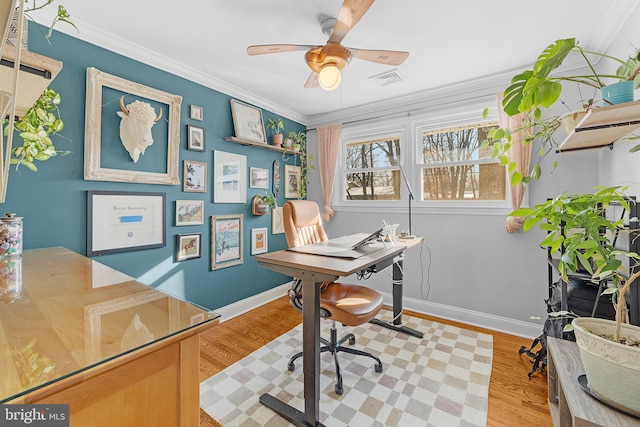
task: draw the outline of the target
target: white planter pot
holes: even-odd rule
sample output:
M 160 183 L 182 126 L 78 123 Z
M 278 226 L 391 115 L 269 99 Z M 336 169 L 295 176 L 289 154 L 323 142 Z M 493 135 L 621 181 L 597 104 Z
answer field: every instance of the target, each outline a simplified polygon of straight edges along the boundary
M 588 383 L 591 392 L 605 402 L 628 413 L 640 416 L 640 394 L 638 390 L 640 382 L 640 347 L 633 347 L 617 343 L 604 338 L 598 335 L 608 335 L 613 336 L 615 331 L 615 322 L 610 320 L 584 317 L 574 319 L 572 323 Z M 621 331 L 623 337 L 635 337 L 636 340 L 640 339 L 640 327 L 623 324 Z

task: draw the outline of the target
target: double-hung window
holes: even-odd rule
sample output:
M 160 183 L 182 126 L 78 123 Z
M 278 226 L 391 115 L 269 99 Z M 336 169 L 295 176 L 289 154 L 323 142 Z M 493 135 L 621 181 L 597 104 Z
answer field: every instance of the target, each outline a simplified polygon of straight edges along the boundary
M 494 122 L 444 129 L 429 129 L 423 128 L 418 130 L 419 146 L 419 158 L 417 167 L 420 171 L 422 187 L 421 200 L 426 201 L 438 201 L 442 200 L 469 201 L 473 200 L 492 201 L 505 201 L 507 197 L 507 186 L 505 168 L 499 164 L 498 159 L 492 158 L 493 146 L 480 147 L 491 129 L 498 126 Z
M 399 167 L 401 159 L 401 133 L 361 139 L 346 143 L 344 168 L 345 168 L 345 200 L 400 200 L 401 196 L 400 191 L 402 182 Z

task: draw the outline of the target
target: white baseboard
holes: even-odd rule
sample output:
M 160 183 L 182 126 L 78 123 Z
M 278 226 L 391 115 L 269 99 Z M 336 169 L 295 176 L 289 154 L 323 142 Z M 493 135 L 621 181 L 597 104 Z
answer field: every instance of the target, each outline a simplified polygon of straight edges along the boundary
M 539 336 L 542 332 L 542 325 L 531 323 L 464 309 L 425 301 L 418 299 L 403 297 L 403 308 L 420 313 L 484 328 L 513 335 L 532 339 Z M 283 296 L 287 294 L 292 283 L 288 282 L 257 295 L 253 296 L 215 310 L 220 316 L 221 323 Z M 392 295 L 383 292 L 384 303 L 392 307 Z
M 228 305 L 215 310 L 214 311 L 220 315 L 220 323 L 231 319 L 285 295 L 291 286 L 291 281 L 264 292 Z
M 532 339 L 542 334 L 542 325 L 503 317 L 485 313 L 430 302 L 419 299 L 403 297 L 403 308 L 409 310 L 449 320 L 467 324 L 513 335 Z M 384 303 L 392 305 L 392 295 L 383 293 Z

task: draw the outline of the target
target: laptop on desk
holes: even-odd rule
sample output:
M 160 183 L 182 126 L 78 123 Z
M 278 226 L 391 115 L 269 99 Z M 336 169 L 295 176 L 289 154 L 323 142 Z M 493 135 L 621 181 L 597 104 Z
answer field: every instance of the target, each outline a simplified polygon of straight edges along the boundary
M 332 257 L 356 259 L 369 254 L 386 249 L 382 242 L 375 242 L 381 236 L 382 228 L 362 238 L 362 235 L 352 235 L 331 239 L 313 244 L 290 248 L 287 250 L 298 252 Z

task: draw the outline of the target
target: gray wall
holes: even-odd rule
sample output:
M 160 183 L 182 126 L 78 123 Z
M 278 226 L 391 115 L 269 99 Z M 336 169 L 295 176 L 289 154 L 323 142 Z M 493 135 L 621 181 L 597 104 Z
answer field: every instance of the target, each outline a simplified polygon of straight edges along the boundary
M 546 315 L 547 279 L 546 252 L 538 246 L 544 235 L 539 229 L 509 235 L 502 227 L 510 209 L 499 212 L 490 209 L 484 214 L 429 208 L 413 202 L 412 233 L 424 237 L 424 246 L 407 251 L 405 263 L 404 307 L 527 336 L 536 336 Z M 575 193 L 589 192 L 597 185 L 633 184 L 628 194 L 638 195 L 640 154 L 629 154 L 629 148 L 637 143 L 620 141 L 613 149 L 601 148 L 550 155 L 543 161 L 543 174 L 540 180 L 528 185 L 528 204 L 532 206 L 564 192 Z M 335 219 L 325 225 L 331 237 L 374 229 L 380 225 L 382 219 L 399 223 L 401 228 L 407 228 L 408 216 L 407 208 L 383 208 L 360 210 L 354 208 L 338 207 Z M 624 58 L 631 52 L 628 39 L 640 44 L 640 30 L 630 24 L 622 30 L 611 51 Z M 373 275 L 366 283 L 386 294 L 386 301 L 390 302 L 391 285 L 389 273 Z M 508 86 L 508 79 L 499 84 L 479 89 L 474 92 L 474 100 L 481 99 L 492 100 L 495 92 Z M 423 105 L 429 118 L 437 117 L 449 107 L 445 104 L 434 106 L 427 93 Z M 581 97 L 575 85 L 565 85 L 562 98 L 569 106 Z M 311 176 L 312 188 L 309 198 L 322 202 L 317 173 Z M 469 93 L 456 93 L 456 88 L 451 88 L 450 106 L 459 105 Z M 561 114 L 569 109 L 559 104 L 545 113 L 549 115 Z M 309 140 L 314 144 L 317 139 L 316 133 L 311 131 Z M 565 138 L 562 130 L 557 133 L 559 143 Z M 558 168 L 550 173 L 554 160 L 559 162 Z M 639 17 L 628 19 L 629 23 L 638 22 Z M 345 124 L 345 129 L 359 125 Z M 582 95 L 589 91 L 581 87 Z M 599 68 L 608 65 L 600 62 Z M 530 318 L 538 315 L 540 320 Z

